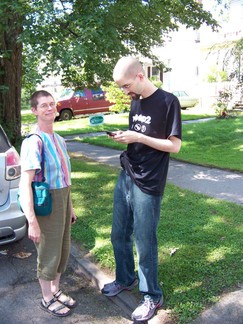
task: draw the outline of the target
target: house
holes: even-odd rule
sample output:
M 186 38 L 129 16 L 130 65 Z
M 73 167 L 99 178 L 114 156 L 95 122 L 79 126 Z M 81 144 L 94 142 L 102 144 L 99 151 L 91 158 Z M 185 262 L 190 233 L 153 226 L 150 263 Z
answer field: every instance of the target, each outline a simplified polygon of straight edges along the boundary
M 243 0 L 231 0 L 229 4 L 229 8 L 224 10 L 222 17 L 220 14 L 221 7 L 215 4 L 214 8 L 212 0 L 202 0 L 205 10 L 211 10 L 218 20 L 219 16 L 221 27 L 218 32 L 212 32 L 211 27 L 202 26 L 199 30 L 187 29 L 182 25 L 178 32 L 171 32 L 163 47 L 154 48 L 154 53 L 163 61 L 170 71 L 159 71 L 153 67 L 151 61 L 145 60 L 144 63 L 145 72 L 148 77 L 157 76 L 163 83 L 163 88 L 168 91 L 181 90 L 185 90 L 191 94 L 199 96 L 201 105 L 214 103 L 213 102 L 222 88 L 231 86 L 229 83 L 222 83 L 220 79 L 213 83 L 208 83 L 208 76 L 213 70 L 220 71 L 225 71 L 230 75 L 234 63 L 230 54 L 233 42 L 243 38 Z M 243 67 L 243 56 L 241 66 Z M 243 74 L 243 69 L 239 73 Z

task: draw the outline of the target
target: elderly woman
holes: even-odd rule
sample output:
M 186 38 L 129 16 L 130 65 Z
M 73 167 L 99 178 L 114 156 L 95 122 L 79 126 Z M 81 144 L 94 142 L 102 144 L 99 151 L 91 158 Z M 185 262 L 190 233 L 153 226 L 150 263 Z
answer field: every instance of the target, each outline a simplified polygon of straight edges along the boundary
M 53 126 L 56 115 L 56 106 L 54 98 L 49 92 L 41 90 L 36 92 L 32 95 L 30 100 L 32 113 L 37 117 L 37 126 L 33 133 L 40 136 L 33 135 L 23 140 L 21 148 L 21 166 L 22 170 L 19 188 L 21 206 L 26 216 L 28 223 L 28 236 L 35 244 L 37 251 L 37 275 L 41 287 L 42 295 L 41 308 L 55 316 L 62 317 L 69 315 L 72 308 L 76 306 L 76 301 L 72 298 L 61 291 L 59 287 L 61 274 L 65 271 L 68 261 L 70 249 L 70 241 L 71 224 L 76 222 L 76 217 L 72 205 L 70 189 L 71 188 L 70 163 L 64 139 L 53 131 Z M 41 175 L 42 147 L 44 150 L 44 174 L 46 181 L 49 185 L 52 196 L 52 210 L 50 214 L 46 216 L 39 216 L 35 214 L 33 203 L 32 181 L 41 181 Z

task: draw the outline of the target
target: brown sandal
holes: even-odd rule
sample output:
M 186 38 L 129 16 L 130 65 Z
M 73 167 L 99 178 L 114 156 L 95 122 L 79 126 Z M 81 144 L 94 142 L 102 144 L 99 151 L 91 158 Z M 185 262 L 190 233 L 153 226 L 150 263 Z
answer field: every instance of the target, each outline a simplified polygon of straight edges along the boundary
M 60 290 L 54 294 L 54 298 L 56 298 L 56 300 L 57 300 L 65 306 L 69 308 L 73 308 L 76 307 L 77 303 L 76 300 L 69 296 L 63 293 L 62 290 Z
M 42 298 L 41 304 L 41 308 L 53 315 L 59 317 L 63 317 L 68 316 L 71 312 L 71 310 L 66 306 L 62 303 L 60 303 L 54 296 L 54 298 L 49 301 L 50 302 L 45 302 L 44 298 L 43 300 Z M 68 308 L 68 311 L 64 313 L 60 313 L 59 311 L 65 308 Z M 57 303 L 57 306 L 55 308 L 51 309 L 49 307 L 55 303 Z

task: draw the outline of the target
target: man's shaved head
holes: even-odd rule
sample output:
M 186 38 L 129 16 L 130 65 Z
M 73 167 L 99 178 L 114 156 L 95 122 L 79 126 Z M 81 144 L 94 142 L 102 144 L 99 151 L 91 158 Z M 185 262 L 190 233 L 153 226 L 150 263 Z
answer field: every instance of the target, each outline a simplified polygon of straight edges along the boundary
M 113 78 L 116 82 L 117 81 L 124 78 L 129 78 L 134 77 L 139 73 L 143 73 L 144 75 L 144 71 L 142 65 L 136 58 L 132 57 L 121 57 L 123 58 L 119 59 L 114 69 L 113 74 Z

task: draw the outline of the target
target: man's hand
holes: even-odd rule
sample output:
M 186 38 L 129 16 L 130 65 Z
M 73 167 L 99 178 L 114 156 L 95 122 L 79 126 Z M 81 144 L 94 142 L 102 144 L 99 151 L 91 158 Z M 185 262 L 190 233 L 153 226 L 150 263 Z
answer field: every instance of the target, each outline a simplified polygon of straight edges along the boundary
M 157 150 L 172 153 L 178 153 L 180 149 L 181 145 L 181 141 L 178 137 L 172 136 L 167 139 L 163 139 L 151 137 L 141 133 L 139 133 L 135 131 L 127 130 L 129 131 L 118 131 L 116 135 L 113 138 L 114 141 L 124 144 L 128 144 L 138 142 L 153 148 Z
M 127 130 L 129 131 L 118 131 L 115 136 L 113 136 L 114 141 L 124 144 L 128 144 L 136 142 L 138 142 L 138 141 L 140 134 L 138 132 Z

